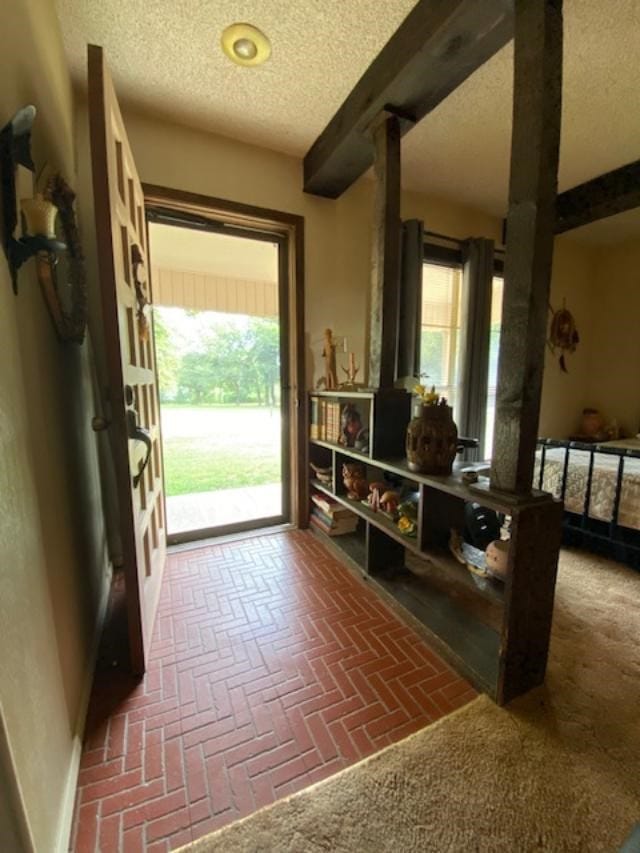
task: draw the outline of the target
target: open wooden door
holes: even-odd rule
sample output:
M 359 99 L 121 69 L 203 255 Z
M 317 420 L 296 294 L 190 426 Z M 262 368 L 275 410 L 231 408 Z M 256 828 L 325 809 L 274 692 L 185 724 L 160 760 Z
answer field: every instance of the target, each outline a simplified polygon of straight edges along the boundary
M 166 556 L 166 543 L 159 418 L 159 404 L 155 368 L 155 351 L 150 320 L 143 306 L 151 301 L 146 223 L 143 194 L 112 82 L 101 47 L 89 45 L 89 115 L 98 260 L 109 387 L 110 421 L 109 429 L 116 470 L 125 579 L 131 665 L 134 673 L 143 674 L 147 660 Z

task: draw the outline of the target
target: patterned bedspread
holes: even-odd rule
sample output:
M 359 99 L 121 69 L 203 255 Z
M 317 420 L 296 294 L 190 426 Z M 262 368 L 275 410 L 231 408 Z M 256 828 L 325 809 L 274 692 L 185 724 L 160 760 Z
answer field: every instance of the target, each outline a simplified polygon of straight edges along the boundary
M 616 487 L 619 457 L 596 453 L 594 459 L 594 468 L 589 513 L 590 518 L 605 521 L 611 521 Z M 640 530 L 640 459 L 625 458 L 623 480 L 618 518 L 618 523 L 622 526 Z M 565 510 L 572 512 L 582 514 L 584 509 L 590 453 L 571 449 L 565 496 Z M 556 497 L 560 497 L 565 450 L 561 448 L 549 448 L 546 453 L 544 470 L 543 489 L 552 493 Z M 538 484 L 541 453 L 539 449 L 536 458 L 534 485 Z M 640 443 L 626 442 L 610 442 L 608 446 L 639 447 Z

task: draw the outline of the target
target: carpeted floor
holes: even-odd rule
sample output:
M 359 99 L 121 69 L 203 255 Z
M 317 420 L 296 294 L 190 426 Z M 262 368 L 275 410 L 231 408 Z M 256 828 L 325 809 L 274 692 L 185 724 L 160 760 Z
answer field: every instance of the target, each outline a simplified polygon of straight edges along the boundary
M 640 574 L 615 563 L 575 551 L 564 551 L 561 556 L 547 684 L 502 710 L 482 696 L 459 711 L 342 773 L 219 831 L 184 849 L 189 851 L 307 853 L 319 851 L 395 851 L 508 851 L 514 853 L 533 851 L 616 851 L 640 818 Z

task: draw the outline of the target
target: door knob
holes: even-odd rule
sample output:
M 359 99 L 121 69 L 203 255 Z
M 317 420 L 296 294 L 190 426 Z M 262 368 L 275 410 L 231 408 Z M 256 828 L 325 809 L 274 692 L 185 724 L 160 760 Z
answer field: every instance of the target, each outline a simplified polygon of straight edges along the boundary
M 110 421 L 102 416 L 93 416 L 91 423 L 92 429 L 96 432 L 106 430 L 110 425 Z

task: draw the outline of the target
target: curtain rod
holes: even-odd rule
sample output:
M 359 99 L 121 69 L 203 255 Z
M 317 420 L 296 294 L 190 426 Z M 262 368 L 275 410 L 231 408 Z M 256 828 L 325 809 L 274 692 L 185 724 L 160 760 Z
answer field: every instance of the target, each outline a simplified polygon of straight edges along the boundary
M 464 241 L 457 238 L 453 238 L 436 232 L 425 230 L 424 235 L 447 241 L 453 243 L 460 245 Z
M 462 246 L 461 245 L 467 241 L 466 240 L 452 237 L 436 232 L 426 230 L 422 233 L 424 233 L 425 237 L 432 237 L 452 243 Z M 494 247 L 494 252 L 497 253 L 505 254 L 505 248 Z

